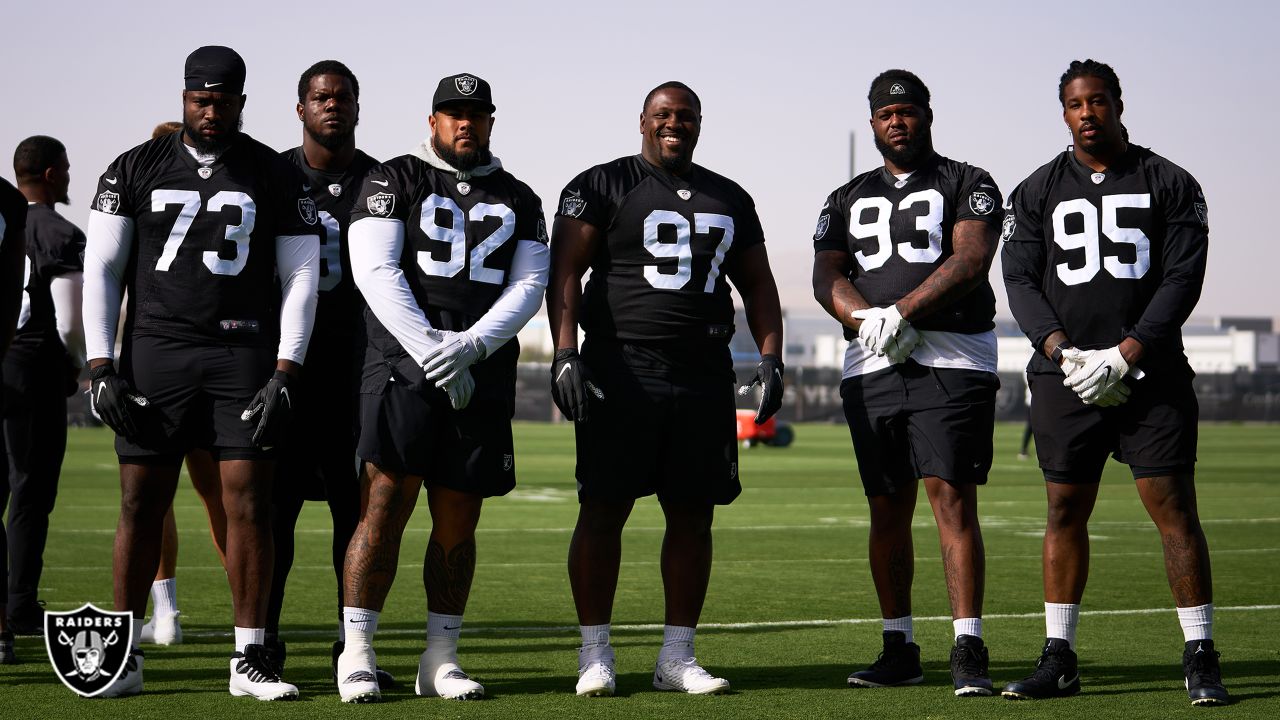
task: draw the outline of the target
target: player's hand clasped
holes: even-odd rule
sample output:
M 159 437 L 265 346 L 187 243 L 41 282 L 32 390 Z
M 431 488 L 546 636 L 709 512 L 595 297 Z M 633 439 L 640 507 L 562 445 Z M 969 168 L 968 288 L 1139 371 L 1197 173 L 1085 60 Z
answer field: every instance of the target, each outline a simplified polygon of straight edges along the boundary
M 427 353 L 423 360 L 422 367 L 427 380 L 435 383 L 437 387 L 443 388 L 447 383 L 451 382 L 465 370 L 485 356 L 485 349 L 482 343 L 468 332 L 439 331 L 429 327 L 426 331 L 429 337 L 437 340 L 437 344 Z
M 1128 398 L 1131 389 L 1122 380 L 1131 368 L 1120 353 L 1119 346 L 1098 350 L 1064 349 L 1062 367 L 1066 375 L 1063 384 L 1077 394 L 1085 404 L 1107 407 L 1123 404 Z
M 575 348 L 564 348 L 555 352 L 552 368 L 552 396 L 556 405 L 565 416 L 575 422 L 586 421 L 588 417 L 589 395 L 602 402 L 605 398 L 604 394 L 592 380 L 588 369 Z
M 126 438 L 132 438 L 138 434 L 137 425 L 133 417 L 134 407 L 145 408 L 150 404 L 147 398 L 135 392 L 129 383 L 123 378 L 117 375 L 113 366 L 108 363 L 91 369 L 91 403 L 94 413 L 116 433 Z
M 756 424 L 763 424 L 780 409 L 784 393 L 783 372 L 785 367 L 779 356 L 772 354 L 767 354 L 762 356 L 754 377 L 751 383 L 743 386 L 739 390 L 739 395 L 745 395 L 758 384 L 762 389 L 760 401 L 755 419 Z
M 264 387 L 257 392 L 249 405 L 241 414 L 241 420 L 248 422 L 257 422 L 251 441 L 256 447 L 272 447 L 278 442 L 284 429 L 290 421 L 292 410 L 292 403 L 288 387 L 291 378 L 287 372 L 277 369 Z
M 862 321 L 858 334 L 859 339 L 867 349 L 877 356 L 888 357 L 891 363 L 897 364 L 908 358 L 921 339 L 919 333 L 902 316 L 894 304 L 884 308 L 870 308 L 853 311 L 851 316 Z

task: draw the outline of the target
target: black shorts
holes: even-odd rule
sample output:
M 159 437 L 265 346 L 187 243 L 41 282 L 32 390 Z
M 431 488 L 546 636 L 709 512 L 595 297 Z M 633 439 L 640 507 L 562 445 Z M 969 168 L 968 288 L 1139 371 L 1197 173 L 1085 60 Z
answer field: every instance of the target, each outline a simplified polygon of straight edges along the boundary
M 911 360 L 879 371 L 842 380 L 840 391 L 866 496 L 892 495 L 901 486 L 923 477 L 937 477 L 951 484 L 985 484 L 992 462 L 995 400 L 1000 381 L 995 374 L 976 370 L 926 367 Z
M 133 440 L 117 437 L 116 450 L 121 462 L 179 466 L 184 455 L 193 448 L 207 449 L 219 460 L 266 460 L 272 457 L 271 452 L 254 446 L 251 440 L 257 424 L 240 419 L 253 397 L 268 381 L 275 367 L 275 348 L 214 345 L 156 336 L 136 336 L 128 339 L 120 360 L 120 375 L 151 402 L 147 408 L 132 408 L 140 435 Z
M 466 408 L 454 411 L 445 392 L 426 382 L 421 369 L 406 355 L 386 360 L 373 349 L 365 365 L 361 387 L 358 456 L 384 470 L 423 477 L 425 483 L 485 497 L 505 495 L 515 487 L 515 467 L 511 420 L 514 413 L 515 365 L 518 348 L 513 341 L 471 368 L 476 390 Z
M 729 353 L 722 343 L 706 349 L 707 357 L 687 358 L 688 349 L 672 350 L 652 345 L 589 339 L 583 346 L 582 358 L 605 396 L 604 402 L 591 401 L 589 421 L 576 424 L 577 476 L 579 498 L 627 501 L 656 493 L 658 498 L 729 504 L 741 493 L 738 468 L 733 372 Z
M 1131 389 L 1128 401 L 1120 406 L 1104 408 L 1084 404 L 1075 393 L 1063 385 L 1063 375 L 1055 373 L 1033 373 L 1027 376 L 1032 393 L 1031 420 L 1039 463 L 1048 482 L 1099 483 L 1108 454 L 1133 468 L 1135 477 L 1149 476 L 1152 468 L 1192 468 L 1196 460 L 1198 405 L 1192 382 L 1193 374 L 1188 367 L 1149 372 L 1143 380 L 1124 379 Z
M 358 462 L 356 458 L 358 397 L 355 370 L 350 362 L 309 363 L 303 369 L 295 391 L 291 394 L 294 403 L 292 420 L 285 441 L 276 447 L 277 461 L 274 497 L 280 501 L 313 500 L 348 501 L 354 492 L 358 498 Z

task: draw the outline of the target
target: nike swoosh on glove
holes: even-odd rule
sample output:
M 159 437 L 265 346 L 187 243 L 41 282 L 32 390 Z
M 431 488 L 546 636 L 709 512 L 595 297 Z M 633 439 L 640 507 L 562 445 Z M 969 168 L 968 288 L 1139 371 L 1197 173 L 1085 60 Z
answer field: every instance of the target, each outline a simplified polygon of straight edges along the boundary
M 139 433 L 133 415 L 137 408 L 147 408 L 150 402 L 146 397 L 136 393 L 127 381 L 116 374 L 114 367 L 110 363 L 90 369 L 91 386 L 90 390 L 91 408 L 97 417 L 119 435 L 126 438 L 133 438 Z
M 292 403 L 288 386 L 291 379 L 287 372 L 276 370 L 263 388 L 258 391 L 248 406 L 241 414 L 241 421 L 254 422 L 256 417 L 257 424 L 251 440 L 252 444 L 265 449 L 273 446 L 282 438 L 283 432 L 291 419 Z
M 422 363 L 422 368 L 426 379 L 441 388 L 464 370 L 485 357 L 485 349 L 482 343 L 468 332 L 437 331 L 433 329 L 428 329 L 428 335 L 438 340 L 438 344 L 428 351 Z
M 589 398 L 593 397 L 598 401 L 604 401 L 604 394 L 591 378 L 589 369 L 582 360 L 577 350 L 573 348 L 564 348 L 555 352 L 552 368 L 552 398 L 556 405 L 564 416 L 575 422 L 588 421 Z
M 912 353 L 922 340 L 920 333 L 911 324 L 906 324 L 896 337 L 889 341 L 884 353 L 892 364 L 898 364 L 904 362 Z
M 759 425 L 764 423 L 780 409 L 784 393 L 784 387 L 783 378 L 784 366 L 779 356 L 772 354 L 762 355 L 752 382 L 739 388 L 739 396 L 745 396 L 757 385 L 762 388 L 759 405 L 755 418 L 755 423 Z
M 870 308 L 853 311 L 851 316 L 862 321 L 858 333 L 859 339 L 869 351 L 878 356 L 884 356 L 890 340 L 896 337 L 908 323 L 902 316 L 894 304 L 884 308 Z
M 1124 375 L 1129 371 L 1129 365 L 1124 359 L 1117 345 L 1110 348 L 1092 351 L 1082 363 L 1068 374 L 1064 380 L 1064 384 L 1079 396 L 1085 404 L 1095 404 L 1123 380 Z M 1067 350 L 1062 354 L 1067 358 Z
M 449 397 L 451 405 L 455 410 L 462 410 L 468 405 L 474 392 L 475 385 L 473 377 L 468 368 L 464 368 L 459 372 L 454 374 L 448 378 L 437 383 L 437 387 L 443 389 Z

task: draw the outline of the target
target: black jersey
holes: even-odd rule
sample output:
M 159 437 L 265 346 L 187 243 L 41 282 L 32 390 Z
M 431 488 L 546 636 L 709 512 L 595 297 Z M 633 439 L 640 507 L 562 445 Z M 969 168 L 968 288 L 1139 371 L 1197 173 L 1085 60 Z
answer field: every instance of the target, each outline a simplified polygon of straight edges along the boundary
M 336 357 L 347 358 L 360 337 L 358 330 L 358 318 L 363 305 L 349 271 L 348 231 L 353 206 L 360 191 L 360 182 L 377 161 L 358 149 L 346 171 L 338 173 L 314 169 L 308 165 L 301 147 L 296 147 L 281 154 L 303 173 L 306 183 L 303 188 L 314 201 L 321 230 L 319 285 L 319 294 L 314 327 L 308 349 L 306 367 Z
M 202 166 L 190 153 L 177 132 L 139 145 L 118 157 L 100 178 L 92 209 L 134 219 L 135 239 L 125 280 L 129 295 L 127 332 L 225 344 L 263 346 L 277 342 L 279 321 L 275 269 L 275 236 L 318 235 L 319 222 L 315 204 L 302 190 L 303 180 L 297 170 L 274 150 L 241 133 L 211 166 Z
M 814 237 L 815 252 L 830 250 L 847 252 L 852 258 L 849 281 L 872 306 L 884 307 L 895 303 L 920 285 L 953 254 L 952 235 L 956 222 L 975 219 L 995 226 L 1001 224 L 1003 199 L 992 177 L 983 169 L 937 155 L 932 160 L 901 181 L 883 167 L 861 174 L 829 195 L 820 215 Z M 989 331 L 994 328 L 995 298 L 986 276 L 969 293 L 931 315 L 911 321 L 917 329 L 972 334 Z
M 548 242 L 540 199 L 529 187 L 502 168 L 461 181 L 455 173 L 435 168 L 416 155 L 404 155 L 370 169 L 352 211 L 352 224 L 364 218 L 394 219 L 403 223 L 405 240 L 399 264 L 417 303 L 435 329 L 457 331 L 469 328 L 496 302 L 506 285 L 518 241 Z M 400 354 L 400 345 L 368 309 L 364 312 L 370 344 L 388 355 Z
M 1189 173 L 1146 148 L 1130 145 L 1126 156 L 1102 174 L 1081 164 L 1069 149 L 1033 173 L 1012 194 L 1012 210 L 1004 224 L 1002 260 L 1011 308 L 1021 327 L 1039 351 L 1050 333 L 1061 328 L 1076 347 L 1091 349 L 1111 347 L 1131 335 L 1151 351 L 1143 363 L 1186 362 L 1182 350 L 1181 327 L 1197 302 L 1204 275 L 1208 237 L 1206 202 L 1198 184 Z M 1029 370 L 1050 372 L 1057 370 L 1041 351 L 1034 353 Z
M 727 343 L 733 332 L 733 304 L 726 276 L 747 248 L 764 242 L 763 230 L 750 195 L 735 182 L 695 164 L 685 177 L 674 176 L 637 155 L 589 168 L 567 184 L 561 196 L 557 215 L 580 220 L 598 228 L 603 234 L 583 295 L 580 322 L 587 335 L 631 341 L 656 341 L 682 339 L 711 339 Z
M 28 204 L 24 196 L 12 184 L 0 177 L 0 244 L 11 242 L 17 242 L 18 238 L 23 237 Z
M 26 223 L 26 255 L 23 298 L 16 332 L 9 355 L 19 355 L 45 362 L 59 361 L 66 352 L 58 333 L 50 285 L 54 277 L 83 271 L 84 233 L 49 206 L 37 203 L 29 205 Z

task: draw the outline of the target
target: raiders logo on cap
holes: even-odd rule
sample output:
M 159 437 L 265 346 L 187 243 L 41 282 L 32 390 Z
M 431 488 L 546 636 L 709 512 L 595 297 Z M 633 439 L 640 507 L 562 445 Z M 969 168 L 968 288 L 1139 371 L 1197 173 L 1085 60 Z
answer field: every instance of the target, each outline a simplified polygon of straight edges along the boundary
M 468 75 L 462 75 L 455 78 L 454 82 L 457 89 L 462 95 L 470 95 L 474 93 L 478 85 L 476 77 Z

